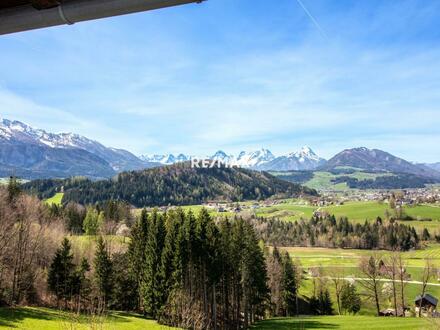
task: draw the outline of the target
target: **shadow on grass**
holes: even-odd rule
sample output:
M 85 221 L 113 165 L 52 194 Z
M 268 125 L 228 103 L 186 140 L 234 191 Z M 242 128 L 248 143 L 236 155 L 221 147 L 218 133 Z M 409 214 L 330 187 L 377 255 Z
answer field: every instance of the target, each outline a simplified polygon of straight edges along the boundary
M 49 313 L 43 310 L 32 309 L 28 308 L 0 308 L 0 326 L 5 327 L 13 328 L 17 328 L 19 323 L 24 320 L 27 319 L 52 320 L 53 316 Z
M 339 329 L 341 328 L 337 325 L 323 322 L 312 319 L 309 320 L 305 319 L 298 319 L 291 318 L 287 319 L 275 319 L 262 321 L 257 323 L 253 328 L 255 330 L 271 330 L 275 329 L 280 330 L 292 330 L 315 329 Z
M 129 318 L 135 318 L 149 320 L 149 319 L 139 314 L 124 312 L 111 312 L 102 318 L 95 318 L 85 315 L 77 315 L 74 313 L 53 309 L 24 307 L 22 308 L 0 308 L 0 327 L 19 328 L 21 323 L 25 320 L 37 320 L 57 322 L 69 324 L 70 323 L 88 324 L 93 323 L 122 323 L 131 322 Z

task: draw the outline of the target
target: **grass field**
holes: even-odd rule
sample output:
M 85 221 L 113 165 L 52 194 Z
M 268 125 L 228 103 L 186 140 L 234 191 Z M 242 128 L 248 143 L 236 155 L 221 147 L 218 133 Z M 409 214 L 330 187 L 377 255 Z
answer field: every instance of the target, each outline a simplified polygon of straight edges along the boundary
M 16 309 L 0 308 L 0 329 L 16 329 L 39 330 L 85 330 L 89 329 L 112 330 L 141 330 L 146 329 L 151 330 L 176 329 L 159 325 L 155 321 L 146 319 L 137 314 L 130 313 L 112 312 L 106 317 L 97 317 L 93 318 L 85 316 L 78 316 L 75 314 L 58 311 L 53 309 L 25 307 Z
M 350 202 L 343 205 L 330 206 L 321 208 L 321 210 L 326 210 L 329 214 L 333 214 L 337 217 L 346 216 L 350 221 L 359 222 L 363 222 L 366 220 L 373 220 L 380 216 L 383 220 L 385 217 L 386 209 L 392 215 L 394 211 L 388 208 L 388 204 L 375 202 L 376 201 L 370 201 L 368 202 Z M 436 205 L 419 205 L 415 206 L 404 206 L 404 213 L 418 220 L 408 221 L 403 221 L 403 223 L 419 228 L 427 228 L 432 231 L 440 231 L 440 208 Z M 426 221 L 422 219 L 429 219 L 432 221 Z
M 270 330 L 274 329 L 279 330 L 312 329 L 330 329 L 353 330 L 389 330 L 393 329 L 406 330 L 414 330 L 423 329 L 430 330 L 439 329 L 440 325 L 426 319 L 410 318 L 380 318 L 372 316 L 321 316 L 319 317 L 282 318 L 281 318 L 262 321 L 256 324 L 252 329 L 257 330 Z
M 261 207 L 253 210 L 244 210 L 240 215 L 244 215 L 247 213 L 253 213 L 257 216 L 269 218 L 276 218 L 287 221 L 294 221 L 302 219 L 310 220 L 315 210 L 325 211 L 330 214 L 334 214 L 337 218 L 342 217 L 347 217 L 350 221 L 363 223 L 366 220 L 374 220 L 378 217 L 385 219 L 386 210 L 391 215 L 393 215 L 393 210 L 389 209 L 388 204 L 374 201 L 358 201 L 348 202 L 343 205 L 335 205 L 317 208 L 308 204 L 305 201 L 296 199 L 289 199 L 283 200 L 279 203 L 275 205 Z M 433 233 L 440 232 L 440 205 L 427 205 L 408 206 L 404 206 L 404 213 L 418 220 L 406 221 L 401 222 L 413 226 L 417 229 L 421 230 L 427 228 Z M 233 212 L 218 212 L 214 209 L 208 207 L 208 211 L 213 217 L 222 216 L 233 217 L 237 214 Z M 204 207 L 201 205 L 182 206 L 185 211 L 191 210 L 196 214 Z M 239 203 L 242 205 L 252 204 L 252 202 Z M 136 209 L 135 214 L 140 214 L 140 209 Z M 430 218 L 430 221 L 425 220 Z
M 328 212 L 330 214 L 334 214 L 337 218 L 342 217 L 347 217 L 350 221 L 363 223 L 366 220 L 374 220 L 378 217 L 385 219 L 386 210 L 392 216 L 393 210 L 389 209 L 388 204 L 373 201 L 361 202 L 355 202 L 349 202 L 342 205 L 338 205 L 323 207 L 319 208 L 319 210 Z M 293 221 L 302 219 L 310 219 L 314 212 L 318 207 L 308 205 L 301 201 L 296 200 L 292 200 L 272 206 L 264 207 L 255 210 L 256 216 L 263 216 L 269 218 L 276 218 L 288 221 Z M 434 233 L 440 230 L 440 207 L 436 205 L 419 205 L 415 206 L 404 206 L 405 213 L 418 220 L 408 221 L 403 221 L 403 223 L 413 226 L 418 229 L 427 228 Z M 426 219 L 431 219 L 431 221 L 426 221 Z
M 306 186 L 314 189 L 321 190 L 344 191 L 351 190 L 345 182 L 336 184 L 331 181 L 336 178 L 341 176 L 345 176 L 353 178 L 360 180 L 374 179 L 378 177 L 392 175 L 387 173 L 369 173 L 358 171 L 348 174 L 340 174 L 336 175 L 329 172 L 322 171 L 318 171 L 313 173 L 313 178 L 304 183 L 305 187 Z
M 358 266 L 362 257 L 369 256 L 373 252 L 378 254 L 385 259 L 390 255 L 390 251 L 378 251 L 347 249 L 305 248 L 307 247 L 289 247 L 287 248 L 279 248 L 288 252 L 292 258 L 299 260 L 306 273 L 306 277 L 303 281 L 299 290 L 300 294 L 309 297 L 313 294 L 313 283 L 308 274 L 309 267 L 322 267 L 323 275 L 329 277 L 333 276 L 332 270 L 337 269 L 341 272 L 343 277 L 350 278 L 365 277 L 360 271 Z M 440 267 L 440 244 L 434 244 L 422 250 L 404 252 L 403 257 L 407 265 L 407 270 L 410 275 L 409 281 L 420 281 L 426 256 L 431 258 L 434 267 Z M 410 307 L 412 305 L 412 301 L 420 292 L 421 284 L 417 283 L 407 283 L 405 290 L 405 295 Z M 440 282 L 436 276 L 431 279 L 426 291 L 436 297 L 440 297 Z M 374 307 L 371 302 L 364 301 L 360 313 L 361 315 L 374 315 Z M 392 307 L 390 296 L 384 293 L 381 300 L 381 308 L 385 308 Z M 333 298 L 334 296 L 334 289 L 331 281 L 327 279 L 327 285 Z M 336 303 L 333 308 L 336 310 Z M 381 282 L 383 287 L 384 282 Z
M 64 195 L 64 193 L 57 193 L 52 197 L 50 198 L 45 200 L 46 203 L 49 204 L 61 205 L 62 203 L 62 199 Z

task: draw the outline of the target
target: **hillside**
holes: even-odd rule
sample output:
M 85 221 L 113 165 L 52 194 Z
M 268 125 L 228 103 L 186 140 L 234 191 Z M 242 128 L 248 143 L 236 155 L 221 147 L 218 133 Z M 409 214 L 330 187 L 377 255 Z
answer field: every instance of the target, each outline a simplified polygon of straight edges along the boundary
M 344 191 L 350 189 L 396 189 L 423 188 L 428 184 L 438 183 L 438 179 L 414 175 L 415 174 L 400 173 L 364 171 L 353 168 L 338 168 L 330 171 L 273 171 L 269 172 L 279 178 L 293 183 L 300 184 L 319 191 L 327 190 L 328 191 Z
M 45 178 L 63 178 L 80 175 L 97 179 L 110 177 L 122 171 L 142 169 L 150 167 L 158 164 L 144 161 L 127 151 L 106 147 L 98 142 L 76 134 L 68 133 L 62 133 L 56 134 L 47 132 L 41 129 L 37 129 L 18 121 L 4 119 L 0 121 L 0 177 L 15 175 L 26 179 Z
M 316 195 L 316 191 L 308 188 L 279 179 L 267 173 L 235 168 L 191 168 L 189 163 L 178 164 L 139 171 L 124 172 L 109 180 L 93 181 L 85 179 L 81 180 L 38 180 L 27 183 L 23 186 L 25 190 L 38 194 L 40 198 L 47 198 L 64 188 L 64 195 L 63 202 L 74 201 L 83 204 L 90 204 L 107 200 L 124 200 L 136 207 L 199 204 L 209 200 L 226 201 L 234 201 L 262 199 L 274 196 L 285 197 L 296 197 L 300 195 Z
M 323 166 L 319 169 L 330 171 L 343 167 L 350 167 L 362 170 L 377 172 L 387 172 L 413 174 L 417 176 L 440 179 L 440 173 L 426 166 L 413 164 L 405 160 L 384 151 L 376 149 L 361 148 L 346 149 L 334 156 Z

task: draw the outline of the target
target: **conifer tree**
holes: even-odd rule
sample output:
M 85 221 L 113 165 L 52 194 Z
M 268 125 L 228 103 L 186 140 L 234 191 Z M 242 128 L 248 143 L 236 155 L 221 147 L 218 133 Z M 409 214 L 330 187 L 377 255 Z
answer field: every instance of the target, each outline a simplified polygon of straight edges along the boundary
M 290 316 L 295 313 L 296 305 L 297 286 L 296 281 L 297 275 L 296 277 L 294 266 L 290 257 L 286 251 L 282 259 L 282 269 L 281 288 L 282 292 L 281 294 L 283 301 L 283 308 L 286 316 Z
M 149 219 L 146 209 L 143 209 L 139 218 L 138 218 L 131 231 L 131 237 L 128 249 L 128 255 L 130 262 L 130 270 L 135 280 L 136 289 L 138 293 L 138 299 L 137 306 L 138 308 L 142 306 L 142 295 L 140 290 L 143 279 L 143 274 L 145 266 L 146 248 L 146 244 L 148 239 Z
M 71 246 L 69 240 L 66 238 L 64 238 L 60 247 L 56 252 L 49 269 L 48 276 L 48 287 L 51 292 L 54 293 L 57 299 L 57 305 L 59 305 L 59 300 L 63 298 L 65 302 L 65 306 L 67 306 L 67 299 L 71 297 L 71 288 L 73 280 L 74 272 L 73 256 L 71 252 Z
M 141 287 L 144 307 L 144 310 L 149 316 L 156 317 L 160 307 L 161 292 L 159 274 L 161 257 L 165 235 L 164 219 L 155 209 L 151 216 L 145 252 L 145 265 Z
M 112 291 L 113 283 L 112 278 L 113 274 L 112 263 L 110 256 L 105 243 L 101 235 L 97 241 L 94 264 L 95 268 L 95 278 L 98 289 L 103 303 L 102 307 L 106 308 L 109 302 Z
M 356 291 L 356 287 L 352 284 L 351 283 L 347 283 L 343 286 L 341 294 L 341 307 L 344 311 L 349 313 L 351 314 L 355 314 L 360 311 L 361 305 L 361 300 L 359 295 Z

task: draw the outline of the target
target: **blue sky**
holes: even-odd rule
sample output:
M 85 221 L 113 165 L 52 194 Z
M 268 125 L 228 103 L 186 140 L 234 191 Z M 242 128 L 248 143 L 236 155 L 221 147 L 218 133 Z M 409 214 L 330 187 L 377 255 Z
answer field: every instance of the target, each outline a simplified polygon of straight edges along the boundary
M 296 0 L 210 0 L 199 5 L 189 5 L 0 37 L 0 112 L 3 117 L 20 120 L 37 127 L 56 132 L 67 131 L 85 135 L 109 146 L 124 148 L 137 154 L 179 152 L 202 155 L 221 149 L 230 152 L 266 147 L 278 154 L 294 151 L 303 145 L 309 145 L 322 156 L 328 157 L 345 148 L 360 146 L 379 148 L 413 161 L 440 162 L 440 1 L 363 1 L 301 0 L 318 24 L 317 26 Z

